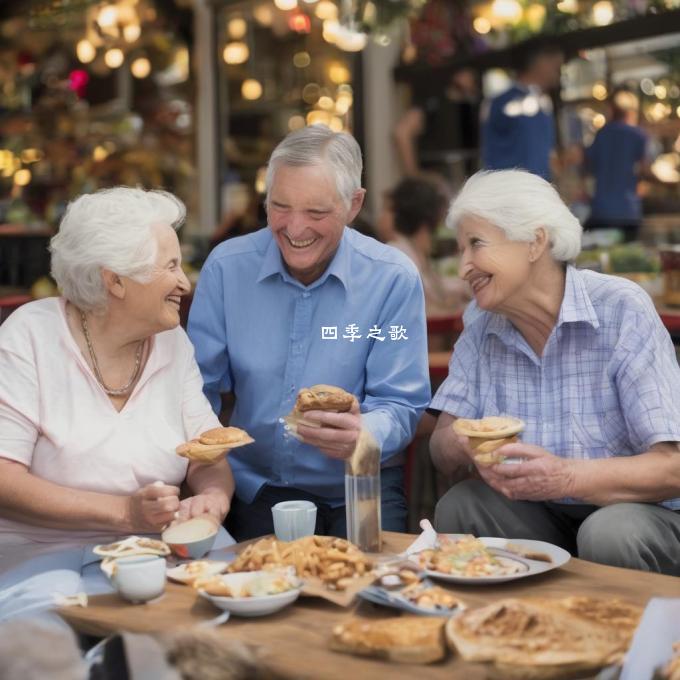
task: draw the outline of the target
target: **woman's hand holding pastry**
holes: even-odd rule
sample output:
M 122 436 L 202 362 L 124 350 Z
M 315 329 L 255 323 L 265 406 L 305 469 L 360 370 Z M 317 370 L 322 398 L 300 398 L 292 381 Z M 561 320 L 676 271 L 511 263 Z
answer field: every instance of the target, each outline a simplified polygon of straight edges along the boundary
M 485 481 L 496 490 L 513 500 L 545 501 L 574 496 L 575 461 L 559 457 L 538 446 L 518 442 L 506 445 L 498 449 L 498 453 L 508 460 L 519 460 L 519 462 L 497 464 L 489 467 L 478 466 L 479 473 Z
M 180 507 L 179 495 L 180 491 L 177 486 L 163 484 L 156 481 L 141 488 L 127 499 L 127 521 L 130 531 L 141 533 L 157 533 L 167 524 L 173 520 Z
M 300 423 L 297 427 L 297 433 L 305 443 L 317 448 L 329 457 L 343 460 L 349 458 L 354 452 L 362 427 L 362 423 L 359 405 L 355 398 L 352 408 L 347 412 L 339 413 L 329 411 L 311 410 L 304 413 L 305 421 L 318 423 L 318 427 L 310 426 Z
M 178 520 L 185 520 L 196 516 L 208 514 L 212 516 L 221 524 L 230 509 L 230 500 L 227 494 L 218 489 L 212 489 L 182 500 L 176 518 Z

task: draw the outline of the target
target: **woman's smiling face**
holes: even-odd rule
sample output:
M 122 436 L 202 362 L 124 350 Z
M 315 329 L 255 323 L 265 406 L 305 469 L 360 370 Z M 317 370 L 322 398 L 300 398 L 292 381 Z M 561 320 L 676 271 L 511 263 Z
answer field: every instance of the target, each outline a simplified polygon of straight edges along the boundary
M 531 244 L 527 242 L 509 240 L 503 230 L 482 219 L 469 214 L 460 219 L 457 229 L 457 237 L 460 256 L 460 276 L 470 284 L 473 295 L 479 307 L 488 311 L 499 311 L 518 294 L 529 279 L 531 266 L 530 254 Z

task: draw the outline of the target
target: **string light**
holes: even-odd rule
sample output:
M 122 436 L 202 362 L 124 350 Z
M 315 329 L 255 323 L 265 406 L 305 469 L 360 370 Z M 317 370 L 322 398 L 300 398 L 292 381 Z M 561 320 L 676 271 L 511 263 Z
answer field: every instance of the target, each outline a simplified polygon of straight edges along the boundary
M 144 57 L 139 57 L 132 62 L 131 67 L 131 72 L 134 77 L 141 79 L 148 77 L 151 71 L 151 64 L 148 58 Z
M 484 17 L 476 17 L 473 21 L 473 27 L 476 32 L 482 35 L 488 34 L 491 29 L 491 24 L 489 20 Z
M 495 0 L 492 4 L 491 10 L 494 16 L 499 19 L 513 24 L 519 22 L 522 16 L 522 7 L 517 0 Z
M 311 58 L 308 52 L 302 51 L 294 54 L 293 59 L 293 63 L 295 67 L 300 68 L 305 68 L 309 66 L 311 62 Z
M 271 26 L 273 22 L 273 10 L 269 4 L 260 4 L 262 5 L 257 5 L 253 11 L 253 15 L 257 22 L 261 25 L 267 27 Z
M 118 21 L 118 8 L 114 5 L 109 5 L 102 8 L 99 13 L 96 20 L 101 28 L 109 28 L 115 26 Z
M 614 18 L 614 9 L 612 3 L 607 0 L 602 0 L 593 4 L 592 12 L 593 22 L 598 26 L 602 26 L 610 24 Z
M 32 178 L 31 170 L 24 168 L 15 172 L 13 180 L 15 185 L 20 186 L 27 186 L 30 182 Z
M 123 36 L 126 42 L 131 43 L 135 42 L 139 38 L 141 34 L 141 26 L 137 23 L 133 23 L 126 25 L 123 29 Z
M 244 99 L 249 100 L 257 100 L 262 96 L 263 90 L 261 83 L 255 79 L 247 79 L 243 81 L 241 88 L 241 93 Z
M 598 100 L 603 101 L 607 98 L 608 92 L 606 87 L 603 83 L 599 82 L 593 85 L 592 92 L 592 96 Z
M 338 62 L 333 62 L 329 65 L 328 74 L 330 81 L 336 84 L 345 83 L 351 79 L 351 75 L 349 69 L 345 64 Z
M 240 64 L 244 63 L 248 60 L 250 55 L 248 46 L 242 42 L 231 42 L 226 45 L 223 52 L 223 58 L 226 63 L 232 65 Z
M 123 64 L 124 58 L 124 53 L 118 48 L 112 48 L 107 51 L 104 58 L 106 65 L 110 68 L 114 69 L 119 67 Z
M 92 62 L 96 55 L 96 50 L 93 44 L 88 39 L 82 39 L 77 43 L 76 50 L 76 54 L 80 62 L 84 64 Z
M 243 38 L 247 31 L 247 23 L 242 17 L 237 17 L 230 20 L 227 25 L 227 31 L 230 37 L 235 40 L 239 40 Z
M 290 131 L 294 131 L 305 127 L 305 118 L 300 115 L 294 115 L 289 118 L 288 123 L 288 127 Z
M 315 13 L 318 18 L 325 21 L 328 20 L 336 20 L 338 16 L 338 7 L 330 0 L 321 0 L 315 8 Z
M 274 0 L 274 3 L 277 8 L 283 11 L 289 11 L 295 9 L 297 6 L 297 0 Z

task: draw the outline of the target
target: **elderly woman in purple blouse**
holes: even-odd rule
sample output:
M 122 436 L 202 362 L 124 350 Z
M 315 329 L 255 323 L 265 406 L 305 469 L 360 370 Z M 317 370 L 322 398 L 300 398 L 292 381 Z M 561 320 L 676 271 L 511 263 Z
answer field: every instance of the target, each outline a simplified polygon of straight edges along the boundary
M 680 370 L 671 340 L 645 290 L 627 280 L 575 268 L 570 264 L 580 251 L 581 227 L 551 186 L 540 177 L 518 170 L 478 173 L 469 179 L 451 205 L 447 223 L 456 230 L 461 254 L 461 277 L 469 283 L 475 300 L 465 313 L 465 329 L 454 349 L 448 375 L 430 405 L 440 413 L 430 446 L 434 464 L 444 473 L 460 478 L 473 474 L 451 488 L 438 502 L 434 524 L 439 531 L 545 540 L 562 546 L 584 559 L 612 565 L 680 575 Z M 450 425 L 458 418 L 478 418 L 494 415 L 516 416 L 527 424 L 519 442 L 498 449 L 505 462 L 488 466 L 477 465 L 468 438 L 456 436 Z

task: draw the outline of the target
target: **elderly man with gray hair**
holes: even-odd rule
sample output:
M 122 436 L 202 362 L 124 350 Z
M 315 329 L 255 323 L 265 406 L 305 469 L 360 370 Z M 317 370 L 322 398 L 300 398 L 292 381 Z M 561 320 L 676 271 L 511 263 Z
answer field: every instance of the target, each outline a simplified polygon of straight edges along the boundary
M 378 441 L 382 456 L 382 524 L 384 529 L 405 530 L 406 514 L 401 453 L 412 437 L 420 416 L 430 399 L 423 290 L 417 270 L 405 255 L 348 227 L 361 208 L 365 191 L 361 188 L 362 156 L 356 140 L 346 133 L 335 133 L 322 126 L 311 126 L 288 135 L 273 152 L 268 166 L 266 207 L 270 226 L 255 233 L 227 241 L 214 249 L 201 272 L 189 318 L 189 331 L 212 407 L 219 413 L 221 392 L 233 392 L 236 403 L 230 423 L 248 430 L 256 442 L 230 454 L 237 489 L 228 526 L 238 540 L 273 532 L 271 506 L 283 500 L 311 500 L 318 506 L 316 533 L 345 534 L 344 466 L 364 428 Z M 317 384 L 336 385 L 355 395 L 359 406 L 349 413 L 309 412 L 304 419 L 316 421 L 318 427 L 298 426 L 302 441 L 290 436 L 280 418 L 292 410 L 299 389 Z
M 460 276 L 469 283 L 475 299 L 464 315 L 465 328 L 454 349 L 448 375 L 430 406 L 441 412 L 431 443 L 432 459 L 440 470 L 452 475 L 468 468 L 478 477 L 457 483 L 437 504 L 435 523 L 439 531 L 543 540 L 561 545 L 582 558 L 611 565 L 680 575 L 680 370 L 670 338 L 645 290 L 625 279 L 577 269 L 570 264 L 580 251 L 581 226 L 548 182 L 524 171 L 481 172 L 469 179 L 451 206 L 448 221 L 456 230 L 461 256 Z M 453 432 L 455 420 L 489 416 L 515 416 L 526 423 L 521 442 L 506 444 L 494 452 L 499 462 L 477 458 L 472 441 Z

